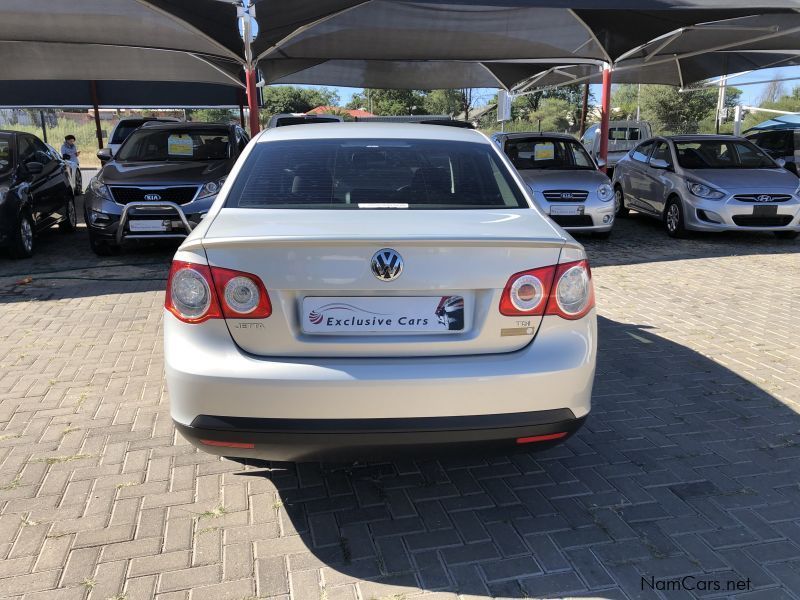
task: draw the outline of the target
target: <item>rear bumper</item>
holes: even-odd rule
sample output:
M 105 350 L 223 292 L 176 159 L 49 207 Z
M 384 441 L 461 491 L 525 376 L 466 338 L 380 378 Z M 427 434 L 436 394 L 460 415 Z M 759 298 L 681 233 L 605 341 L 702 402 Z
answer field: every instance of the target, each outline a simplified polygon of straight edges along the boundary
M 590 409 L 597 343 L 595 311 L 582 319 L 571 321 L 545 316 L 534 341 L 516 352 L 467 356 L 440 356 L 393 358 L 299 358 L 257 357 L 244 352 L 234 344 L 224 321 L 211 320 L 196 326 L 180 322 L 169 311 L 164 314 L 165 361 L 171 416 L 185 436 L 204 450 L 230 456 L 247 456 L 276 459 L 310 460 L 319 456 L 335 456 L 338 447 L 347 455 L 352 448 L 357 458 L 371 458 L 373 448 L 387 446 L 399 451 L 408 446 L 441 446 L 477 443 L 514 447 L 516 438 L 560 431 L 574 431 Z M 201 444 L 200 439 L 239 441 L 229 435 L 255 434 L 245 441 L 256 443 L 253 449 L 220 448 Z
M 541 449 L 562 442 L 579 429 L 586 417 L 576 418 L 569 408 L 535 412 L 471 416 L 398 419 L 259 419 L 200 415 L 188 426 L 176 423 L 181 434 L 192 443 L 207 452 L 218 455 L 297 462 L 323 460 L 331 461 L 366 460 L 404 456 L 438 456 L 457 453 Z

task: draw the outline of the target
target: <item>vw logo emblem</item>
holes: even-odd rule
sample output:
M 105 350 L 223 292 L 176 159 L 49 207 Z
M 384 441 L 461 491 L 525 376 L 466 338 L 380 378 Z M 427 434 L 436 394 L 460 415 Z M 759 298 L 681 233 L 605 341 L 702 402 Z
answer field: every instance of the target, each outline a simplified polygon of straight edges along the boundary
M 162 199 L 160 195 L 155 193 L 149 193 L 144 195 L 144 200 L 147 201 L 159 201 Z
M 371 259 L 371 269 L 375 277 L 383 281 L 391 281 L 399 277 L 403 270 L 403 258 L 394 250 L 387 247 L 376 252 Z
M 560 198 L 565 200 L 569 200 L 573 198 L 573 194 L 570 192 L 563 192 L 560 194 Z
M 770 202 L 773 198 L 769 195 L 763 194 L 765 195 L 760 195 L 756 197 L 757 202 Z

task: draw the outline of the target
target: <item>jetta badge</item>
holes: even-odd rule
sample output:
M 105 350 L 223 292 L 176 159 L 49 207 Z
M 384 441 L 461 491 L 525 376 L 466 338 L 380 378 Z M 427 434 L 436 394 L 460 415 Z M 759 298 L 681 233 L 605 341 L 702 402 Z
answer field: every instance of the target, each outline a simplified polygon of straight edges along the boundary
M 371 269 L 375 277 L 383 281 L 391 281 L 399 277 L 403 270 L 403 258 L 394 250 L 387 247 L 376 252 L 371 259 Z
M 149 193 L 144 195 L 144 200 L 147 201 L 159 201 L 162 199 L 160 195 L 155 193 Z
M 761 203 L 766 202 L 770 202 L 773 198 L 769 195 L 763 194 L 765 195 L 760 195 L 756 197 L 756 201 Z

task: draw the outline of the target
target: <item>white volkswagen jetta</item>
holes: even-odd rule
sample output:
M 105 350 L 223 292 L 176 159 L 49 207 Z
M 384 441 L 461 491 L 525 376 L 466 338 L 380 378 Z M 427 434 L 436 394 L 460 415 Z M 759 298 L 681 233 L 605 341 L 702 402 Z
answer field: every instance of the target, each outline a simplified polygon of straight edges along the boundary
M 589 412 L 596 357 L 596 321 L 591 274 L 583 248 L 535 207 L 527 188 L 505 156 L 480 132 L 432 125 L 341 123 L 268 129 L 252 141 L 229 176 L 209 214 L 176 252 L 167 286 L 165 317 L 165 359 L 172 418 L 183 435 L 202 450 L 220 455 L 281 460 L 360 459 L 394 455 L 405 450 L 428 453 L 469 446 L 536 447 L 562 441 L 579 428 Z

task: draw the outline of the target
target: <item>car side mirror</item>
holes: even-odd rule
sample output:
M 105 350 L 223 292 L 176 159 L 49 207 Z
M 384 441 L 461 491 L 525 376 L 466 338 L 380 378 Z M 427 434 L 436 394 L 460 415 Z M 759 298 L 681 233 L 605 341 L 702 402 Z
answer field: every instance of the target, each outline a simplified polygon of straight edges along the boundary
M 666 160 L 662 159 L 650 159 L 650 166 L 655 169 L 666 170 L 670 168 L 670 164 Z
M 113 153 L 111 148 L 103 148 L 98 150 L 96 154 L 97 158 L 103 163 L 107 162 L 113 158 Z
M 607 161 L 601 158 L 597 158 L 596 162 L 599 169 L 600 168 L 601 169 L 607 166 Z
M 775 161 L 779 167 L 784 168 L 786 168 L 787 163 L 786 162 L 783 158 L 776 158 Z
M 42 173 L 44 167 L 43 163 L 35 161 L 31 161 L 25 164 L 25 168 L 28 174 L 35 175 Z

